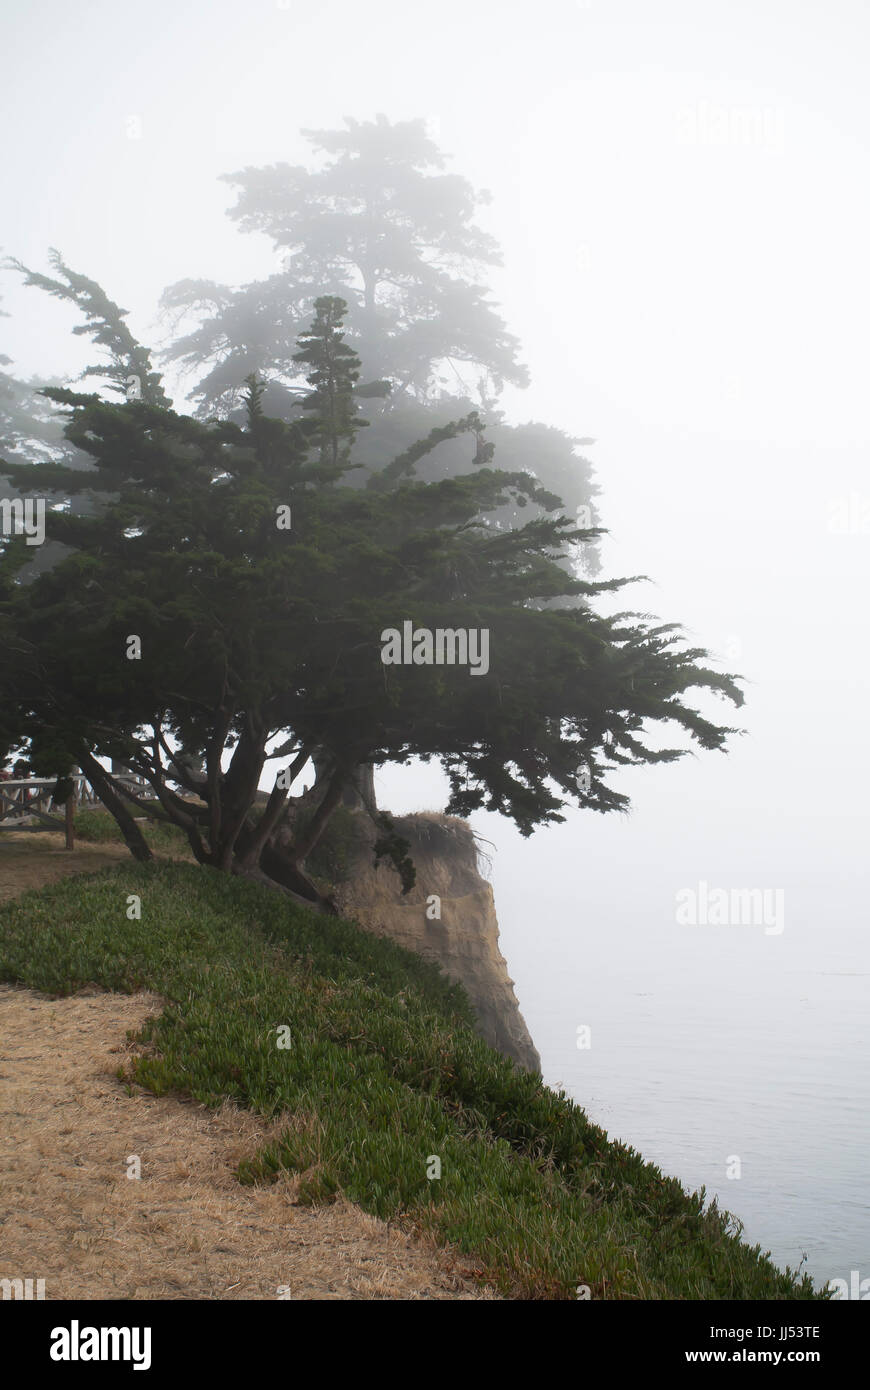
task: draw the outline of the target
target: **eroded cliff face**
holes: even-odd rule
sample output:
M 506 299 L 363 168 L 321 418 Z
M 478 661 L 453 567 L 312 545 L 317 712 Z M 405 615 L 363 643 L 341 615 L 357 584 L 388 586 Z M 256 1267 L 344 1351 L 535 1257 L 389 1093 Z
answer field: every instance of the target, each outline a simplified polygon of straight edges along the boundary
M 362 814 L 358 820 L 359 836 L 349 852 L 346 881 L 333 894 L 341 912 L 367 930 L 386 937 L 440 964 L 450 978 L 463 984 L 474 1007 L 481 1035 L 495 1048 L 529 1071 L 540 1072 L 540 1059 L 521 1014 L 505 960 L 499 949 L 499 933 L 492 888 L 479 872 L 476 846 L 470 825 L 457 818 L 427 813 L 396 819 L 396 830 L 411 842 L 410 854 L 418 873 L 415 887 L 404 897 L 396 871 L 384 861 L 376 870 L 373 861 L 374 830 Z M 427 901 L 433 894 L 440 898 L 440 920 L 427 917 Z

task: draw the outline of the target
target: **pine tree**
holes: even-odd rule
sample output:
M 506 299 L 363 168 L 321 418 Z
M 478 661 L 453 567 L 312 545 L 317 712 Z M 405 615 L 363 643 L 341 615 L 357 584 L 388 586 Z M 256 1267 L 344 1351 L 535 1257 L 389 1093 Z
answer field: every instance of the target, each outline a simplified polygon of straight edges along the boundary
M 581 581 L 559 564 L 566 545 L 578 539 L 564 516 L 540 515 L 510 532 L 485 527 L 486 515 L 511 501 L 541 501 L 534 478 L 481 465 L 463 475 L 426 484 L 411 472 L 439 442 L 431 437 L 387 467 L 392 485 L 354 489 L 341 485 L 351 463 L 358 362 L 344 350 L 342 305 L 327 299 L 299 350 L 309 369 L 308 409 L 292 423 L 265 415 L 259 381 L 248 381 L 245 423 L 197 421 L 168 409 L 161 395 L 119 404 L 57 388 L 45 394 L 70 412 L 67 437 L 89 453 L 106 504 L 92 517 L 50 514 L 49 533 L 73 552 L 31 584 L 18 583 L 20 551 L 11 546 L 0 568 L 0 636 L 17 657 L 0 671 L 0 708 L 37 769 L 64 774 L 74 762 L 85 770 L 137 856 L 149 853 L 129 809 L 144 805 L 97 761 L 117 757 L 150 782 L 165 818 L 184 829 L 198 861 L 225 871 L 269 878 L 323 907 L 304 864 L 361 765 L 438 758 L 451 778 L 450 810 L 464 815 L 482 805 L 511 817 L 523 832 L 560 819 L 567 801 L 604 812 L 625 807 L 627 799 L 607 784 L 608 768 L 677 759 L 686 749 L 653 747 L 647 740 L 658 723 L 676 723 L 702 748 L 722 749 L 731 730 L 712 723 L 682 698 L 694 686 L 742 702 L 735 680 L 703 666 L 703 651 L 682 648 L 677 629 L 628 614 L 606 617 L 594 612 L 594 598 L 629 581 Z M 407 622 L 413 631 L 487 634 L 488 666 L 472 676 L 467 662 L 385 663 L 386 649 Z M 288 788 L 310 756 L 324 768 L 315 806 L 307 824 L 288 820 Z M 257 789 L 276 739 L 287 762 L 263 805 Z M 400 845 L 380 817 L 380 848 L 408 876 Z M 37 485 L 56 464 L 10 468 Z M 453 425 L 454 436 L 481 434 L 473 413 Z M 563 596 L 582 606 L 542 611 L 541 606 Z
M 308 381 L 313 389 L 298 403 L 315 422 L 315 436 L 320 446 L 320 462 L 324 469 L 346 471 L 349 464 L 351 448 L 357 432 L 369 423 L 360 416 L 354 393 L 359 378 L 358 357 L 346 342 L 340 327 L 346 310 L 345 302 L 335 297 L 323 296 L 314 301 L 315 318 L 311 328 L 299 337 L 300 348 L 293 360 L 308 368 Z
M 169 407 L 171 403 L 164 393 L 160 374 L 153 369 L 150 353 L 139 344 L 124 321 L 129 313 L 111 301 L 98 283 L 70 269 L 56 249 L 50 249 L 49 259 L 57 274 L 56 278 L 31 270 L 13 257 L 7 264 L 22 274 L 26 285 L 38 287 L 54 297 L 72 304 L 82 315 L 85 321 L 71 329 L 76 336 L 87 336 L 104 350 L 109 361 L 86 367 L 79 378 L 97 377 L 111 384 L 109 388 L 129 400 L 141 399 L 150 404 Z

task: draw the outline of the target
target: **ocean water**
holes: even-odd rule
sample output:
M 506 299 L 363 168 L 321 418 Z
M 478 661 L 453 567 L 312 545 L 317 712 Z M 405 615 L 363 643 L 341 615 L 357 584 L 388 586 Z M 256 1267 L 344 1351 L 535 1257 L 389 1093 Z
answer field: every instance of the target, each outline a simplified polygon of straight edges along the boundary
M 798 937 L 764 944 L 750 938 L 756 927 L 737 927 L 731 940 L 699 935 L 687 964 L 684 940 L 639 943 L 635 933 L 611 933 L 612 956 L 596 951 L 596 967 L 578 992 L 561 989 L 545 1006 L 537 999 L 524 1010 L 541 1055 L 545 1080 L 564 1087 L 595 1121 L 693 1189 L 702 1187 L 744 1223 L 744 1237 L 770 1251 L 777 1265 L 806 1269 L 816 1281 L 870 1277 L 870 1202 L 868 1198 L 868 1126 L 870 1086 L 866 936 L 860 929 L 830 929 L 821 969 L 815 940 Z M 577 1027 L 591 1028 L 591 1048 L 577 1049 Z
M 695 796 L 705 775 L 701 765 L 653 772 L 650 796 L 632 817 L 571 815 L 567 824 L 522 842 L 492 816 L 481 829 L 496 844 L 492 875 L 504 953 L 548 1083 L 565 1089 L 596 1122 L 692 1189 L 703 1187 L 744 1224 L 744 1238 L 768 1251 L 779 1266 L 805 1269 L 816 1282 L 870 1280 L 870 939 L 865 861 L 866 814 L 797 794 L 790 801 L 783 781 L 775 807 L 741 793 L 740 756 L 718 770 L 720 800 L 712 805 Z M 757 925 L 680 925 L 675 908 L 680 892 L 703 883 L 726 888 L 752 887 L 782 894 L 782 932 Z M 591 1029 L 589 1048 L 578 1048 L 578 1027 Z

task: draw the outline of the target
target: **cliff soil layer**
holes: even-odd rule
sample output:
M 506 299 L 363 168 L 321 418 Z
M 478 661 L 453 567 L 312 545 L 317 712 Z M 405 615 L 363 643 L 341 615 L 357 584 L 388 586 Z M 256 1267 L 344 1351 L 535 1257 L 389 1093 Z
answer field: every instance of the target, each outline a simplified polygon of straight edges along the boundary
M 416 885 L 404 896 L 397 873 L 386 861 L 374 868 L 374 829 L 362 812 L 353 815 L 354 833 L 347 837 L 340 883 L 334 897 L 340 911 L 368 931 L 384 936 L 440 964 L 450 978 L 464 985 L 475 1012 L 481 1034 L 489 1044 L 527 1070 L 540 1073 L 540 1058 L 526 1027 L 499 943 L 499 933 L 492 888 L 480 873 L 477 847 L 471 827 L 462 819 L 425 812 L 396 820 L 396 830 L 410 842 L 410 856 L 416 868 Z

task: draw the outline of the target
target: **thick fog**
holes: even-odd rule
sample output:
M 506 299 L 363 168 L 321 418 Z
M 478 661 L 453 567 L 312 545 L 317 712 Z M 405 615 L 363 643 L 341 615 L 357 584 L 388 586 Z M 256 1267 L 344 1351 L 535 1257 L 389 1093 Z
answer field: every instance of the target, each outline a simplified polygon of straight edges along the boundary
M 270 274 L 276 258 L 265 236 L 241 235 L 224 214 L 233 197 L 221 173 L 310 156 L 301 128 L 336 128 L 344 117 L 426 118 L 452 169 L 493 194 L 479 219 L 505 253 L 489 280 L 533 381 L 502 398 L 510 421 L 541 420 L 587 439 L 600 490 L 605 574 L 650 576 L 605 604 L 683 623 L 691 640 L 747 679 L 745 709 L 707 703 L 716 718 L 746 729 L 727 754 L 704 753 L 614 779 L 633 799 L 631 816 L 568 812 L 566 823 L 523 840 L 510 823 L 479 814 L 473 824 L 492 844 L 492 877 L 505 955 L 548 1082 L 561 1083 L 603 1123 L 686 1180 L 716 1187 L 779 1258 L 796 1263 L 813 1238 L 799 1204 L 823 1174 L 854 1198 L 866 1143 L 866 1107 L 841 1112 L 841 1128 L 819 1108 L 833 1085 L 851 1098 L 868 1096 L 864 1015 L 870 958 L 866 889 L 868 668 L 870 283 L 870 89 L 866 81 L 870 12 L 860 0 L 704 0 L 642 0 L 444 1 L 436 7 L 267 0 L 127 6 L 96 0 L 83 7 L 40 1 L 6 7 L 4 251 L 41 270 L 52 245 L 125 307 L 138 339 L 160 346 L 156 307 L 164 287 L 188 275 L 238 283 Z M 8 275 L 3 278 L 3 347 L 17 375 L 69 375 L 93 358 L 93 348 L 70 335 L 75 313 Z M 675 895 L 700 886 L 783 891 L 782 927 L 679 925 Z M 396 811 L 444 807 L 445 780 L 432 768 L 386 768 L 376 778 L 380 803 Z M 866 1216 L 845 1220 L 840 1237 L 811 1251 L 811 1272 L 829 1277 L 870 1261 Z M 685 1137 L 695 1102 L 681 1060 L 702 1058 L 709 1101 L 721 1097 L 722 1132 Z M 778 1117 L 775 1143 L 761 1101 L 750 1125 L 740 1095 L 758 1077 Z M 745 1154 L 745 1183 L 721 1181 L 730 1154 Z M 764 1226 L 764 1207 L 783 1201 L 781 1228 Z M 187 388 L 170 372 L 167 385 L 180 409 Z M 575 1045 L 582 1024 L 593 1027 L 590 1052 Z

